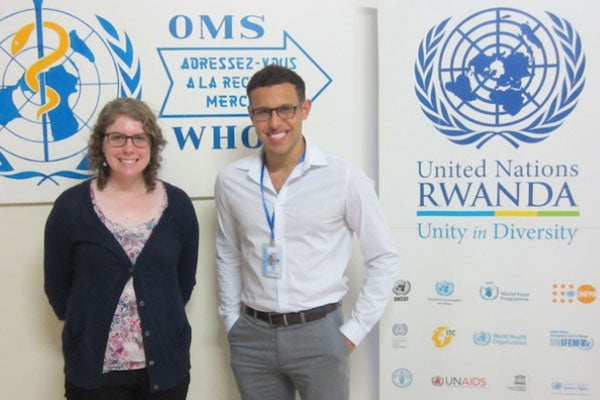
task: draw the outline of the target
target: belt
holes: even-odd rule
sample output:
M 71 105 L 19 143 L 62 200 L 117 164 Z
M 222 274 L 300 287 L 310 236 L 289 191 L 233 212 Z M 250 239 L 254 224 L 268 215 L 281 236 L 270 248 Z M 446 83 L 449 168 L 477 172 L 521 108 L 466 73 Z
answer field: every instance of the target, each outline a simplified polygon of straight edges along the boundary
M 341 306 L 341 302 L 336 302 L 300 312 L 284 313 L 275 313 L 259 311 L 245 305 L 243 307 L 244 313 L 254 318 L 268 323 L 272 327 L 276 327 L 287 326 L 310 322 L 324 318 L 328 314 Z

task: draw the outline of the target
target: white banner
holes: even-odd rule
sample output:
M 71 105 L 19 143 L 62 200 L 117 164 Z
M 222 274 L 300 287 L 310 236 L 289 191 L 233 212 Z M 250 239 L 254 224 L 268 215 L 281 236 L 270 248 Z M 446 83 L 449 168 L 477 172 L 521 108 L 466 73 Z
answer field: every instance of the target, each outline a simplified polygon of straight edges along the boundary
M 600 393 L 596 383 L 600 364 L 598 341 L 600 301 L 596 299 L 600 276 L 594 250 L 600 238 L 600 210 L 597 205 L 600 168 L 598 161 L 599 138 L 595 126 L 600 70 L 600 30 L 595 2 L 534 1 L 494 3 L 384 0 L 380 2 L 380 194 L 402 251 L 402 280 L 396 283 L 391 304 L 380 325 L 380 399 L 539 399 L 579 397 L 598 398 Z
M 287 66 L 299 72 L 307 82 L 307 96 L 316 103 L 315 111 L 306 127 L 335 125 L 339 133 L 350 131 L 349 107 L 340 107 L 353 87 L 351 71 L 352 53 L 352 5 L 342 6 L 338 3 L 261 1 L 255 4 L 227 1 L 196 2 L 183 0 L 150 3 L 146 1 L 61 2 L 54 0 L 21 0 L 1 3 L 0 11 L 0 203 L 42 202 L 51 201 L 67 187 L 90 176 L 85 159 L 88 136 L 100 108 L 112 98 L 125 96 L 142 98 L 157 112 L 168 144 L 163 153 L 162 178 L 182 187 L 193 197 L 211 197 L 215 173 L 222 167 L 260 145 L 246 114 L 247 100 L 244 88 L 250 76 L 265 65 L 275 63 Z M 323 33 L 333 23 L 337 28 Z M 335 143 L 331 137 L 324 142 Z

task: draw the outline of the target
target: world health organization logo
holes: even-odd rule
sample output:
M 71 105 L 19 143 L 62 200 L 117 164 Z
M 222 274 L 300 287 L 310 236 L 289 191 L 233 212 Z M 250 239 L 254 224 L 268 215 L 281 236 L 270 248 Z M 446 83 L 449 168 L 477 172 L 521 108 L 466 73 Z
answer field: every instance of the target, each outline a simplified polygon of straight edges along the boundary
M 87 140 L 96 112 L 105 102 L 116 97 L 141 97 L 140 66 L 127 33 L 121 33 L 106 19 L 96 15 L 97 29 L 76 16 L 64 11 L 42 7 L 42 0 L 33 0 L 34 8 L 15 12 L 0 18 L 0 176 L 16 180 L 33 179 L 38 186 L 45 182 L 52 182 L 59 185 L 59 178 L 84 179 L 91 175 L 87 165 Z
M 521 143 L 535 143 L 545 139 L 564 122 L 565 118 L 574 110 L 585 83 L 585 58 L 580 37 L 568 22 L 551 13 L 547 13 L 547 23 L 525 12 L 511 8 L 492 8 L 471 15 L 449 30 L 450 17 L 432 28 L 420 44 L 415 69 L 415 90 L 423 112 L 436 128 L 451 141 L 460 145 L 475 145 L 478 149 L 494 138 L 502 138 L 516 148 Z
M 476 345 L 482 346 L 486 346 L 490 344 L 492 339 L 492 335 L 488 332 L 484 331 L 480 331 L 473 334 L 473 340 Z

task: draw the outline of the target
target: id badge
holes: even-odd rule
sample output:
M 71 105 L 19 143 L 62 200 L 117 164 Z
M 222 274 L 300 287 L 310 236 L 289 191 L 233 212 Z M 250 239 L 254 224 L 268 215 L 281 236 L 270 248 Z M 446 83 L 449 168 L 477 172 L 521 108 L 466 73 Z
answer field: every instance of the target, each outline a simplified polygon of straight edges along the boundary
M 281 263 L 282 250 L 281 246 L 273 244 L 263 244 L 263 276 L 265 277 L 278 279 L 281 278 L 282 272 L 282 261 Z

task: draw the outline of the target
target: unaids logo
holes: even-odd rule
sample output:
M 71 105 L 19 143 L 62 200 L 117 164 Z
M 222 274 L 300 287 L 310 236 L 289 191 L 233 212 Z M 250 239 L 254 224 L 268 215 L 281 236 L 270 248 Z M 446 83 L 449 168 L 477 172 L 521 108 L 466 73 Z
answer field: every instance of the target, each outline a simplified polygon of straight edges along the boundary
M 140 65 L 128 35 L 120 31 L 105 18 L 97 15 L 93 25 L 68 12 L 42 6 L 43 0 L 33 0 L 33 8 L 18 11 L 0 18 L 0 177 L 17 180 L 31 179 L 38 185 L 47 182 L 59 183 L 59 178 L 84 179 L 90 176 L 86 160 L 87 140 L 97 111 L 106 102 L 116 97 L 141 97 Z
M 534 143 L 542 141 L 558 128 L 575 108 L 585 83 L 585 58 L 580 37 L 569 22 L 549 12 L 539 18 L 520 10 L 509 8 L 494 8 L 481 11 L 469 16 L 451 28 L 450 17 L 431 28 L 419 46 L 415 70 L 415 90 L 423 112 L 437 130 L 454 143 L 461 145 L 474 145 L 479 149 L 492 139 L 503 139 L 516 148 L 522 143 Z

